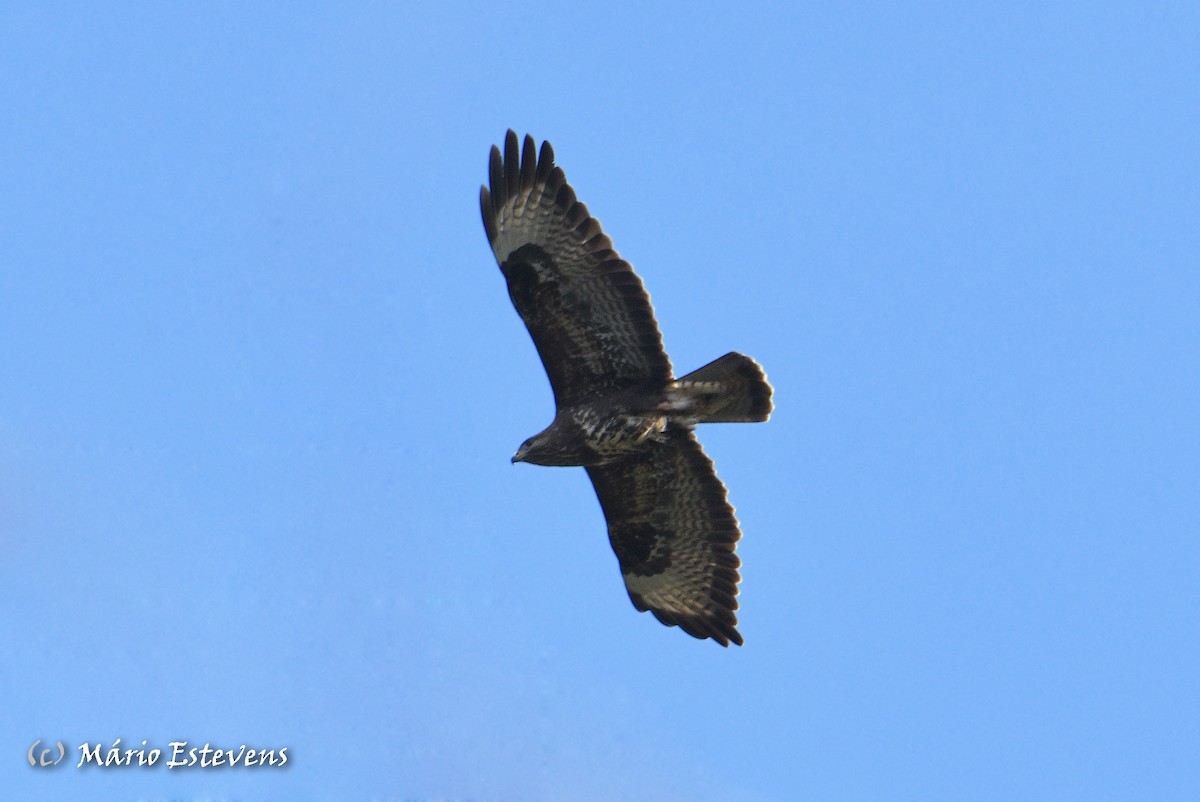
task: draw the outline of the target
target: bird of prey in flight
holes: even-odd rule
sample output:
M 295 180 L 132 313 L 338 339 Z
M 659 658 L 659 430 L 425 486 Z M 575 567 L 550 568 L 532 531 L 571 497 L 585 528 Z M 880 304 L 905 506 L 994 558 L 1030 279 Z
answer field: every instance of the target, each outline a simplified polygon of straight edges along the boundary
M 697 638 L 710 638 L 722 645 L 743 644 L 736 617 L 740 561 L 734 550 L 741 534 L 724 486 L 694 435 L 695 424 L 713 422 L 755 422 L 767 420 L 772 410 L 772 390 L 760 366 L 747 356 L 732 352 L 682 377 L 674 378 L 647 292 L 629 263 L 623 260 L 556 165 L 549 141 L 537 149 L 530 135 L 521 143 L 510 129 L 502 148 L 491 148 L 488 186 L 481 187 L 480 199 L 484 228 L 514 305 L 534 341 L 552 386 L 556 408 L 553 424 L 521 445 L 511 461 L 554 466 L 583 466 L 590 477 L 607 522 L 609 537 L 633 605 Z

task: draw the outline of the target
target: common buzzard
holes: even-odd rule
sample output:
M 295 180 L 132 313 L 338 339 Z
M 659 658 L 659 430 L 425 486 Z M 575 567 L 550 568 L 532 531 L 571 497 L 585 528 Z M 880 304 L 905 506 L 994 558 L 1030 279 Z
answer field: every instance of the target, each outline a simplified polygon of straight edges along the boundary
M 649 300 L 641 281 L 569 186 L 548 141 L 538 151 L 529 135 L 520 149 L 515 132 L 508 130 L 503 153 L 493 145 L 490 156 L 490 188 L 481 186 L 480 201 L 485 230 L 515 307 L 528 328 L 552 385 L 557 413 L 551 426 L 523 443 L 511 461 L 586 468 L 606 518 L 610 540 L 634 606 L 697 638 L 742 645 L 736 617 L 740 561 L 735 552 L 740 532 L 724 487 L 692 432 L 698 422 L 765 422 L 772 411 L 772 391 L 759 364 L 734 352 L 675 380 Z

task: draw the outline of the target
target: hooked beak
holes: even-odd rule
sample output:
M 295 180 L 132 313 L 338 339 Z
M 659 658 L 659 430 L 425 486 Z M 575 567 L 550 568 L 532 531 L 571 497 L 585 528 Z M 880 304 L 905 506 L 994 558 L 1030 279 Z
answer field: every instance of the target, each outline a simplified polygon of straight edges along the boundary
M 522 443 L 513 456 L 510 463 L 515 464 L 521 462 L 528 462 L 528 456 L 536 450 L 533 444 L 528 441 Z

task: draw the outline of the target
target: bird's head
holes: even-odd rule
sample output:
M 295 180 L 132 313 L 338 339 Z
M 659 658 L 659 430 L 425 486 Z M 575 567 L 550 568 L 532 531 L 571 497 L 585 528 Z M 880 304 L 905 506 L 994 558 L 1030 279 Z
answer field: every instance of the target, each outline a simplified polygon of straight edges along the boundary
M 514 464 L 521 462 L 535 462 L 536 460 L 530 458 L 535 456 L 537 452 L 537 437 L 531 437 L 523 442 L 510 461 Z
M 561 464 L 555 460 L 555 449 L 552 440 L 543 433 L 529 438 L 523 442 L 512 458 L 512 463 L 525 462 L 533 464 L 546 465 Z
M 523 462 L 546 466 L 578 466 L 586 463 L 580 451 L 581 444 L 565 436 L 553 427 L 527 439 L 519 448 L 512 458 L 512 464 Z

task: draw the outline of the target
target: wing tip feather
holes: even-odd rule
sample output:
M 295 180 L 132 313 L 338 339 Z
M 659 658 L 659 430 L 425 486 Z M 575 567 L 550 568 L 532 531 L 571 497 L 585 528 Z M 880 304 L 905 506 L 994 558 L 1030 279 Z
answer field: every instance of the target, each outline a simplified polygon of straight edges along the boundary
M 489 243 L 494 242 L 498 235 L 498 231 L 496 221 L 495 209 L 492 203 L 492 198 L 487 186 L 481 186 L 480 193 L 480 204 L 483 223 Z
M 520 178 L 521 192 L 525 193 L 532 189 L 535 184 L 536 177 L 537 159 L 535 143 L 531 135 L 526 134 L 523 143 L 520 161 Z
M 510 129 L 506 133 L 504 145 L 504 175 L 508 200 L 518 197 L 520 190 L 520 159 L 518 138 L 514 130 Z
M 652 605 L 640 594 L 630 592 L 629 596 L 635 608 L 640 612 L 650 612 L 662 625 L 674 627 L 699 640 L 711 639 L 725 648 L 731 643 L 742 647 L 744 640 L 737 628 L 738 622 L 736 612 L 738 608 L 736 586 L 726 590 L 718 586 L 710 589 L 706 608 L 696 614 L 670 610 Z
M 691 616 L 673 615 L 655 610 L 650 610 L 660 622 L 668 626 L 677 626 L 685 633 L 699 640 L 710 639 L 722 647 L 728 647 L 731 643 L 738 646 L 744 645 L 744 639 L 738 630 L 736 617 L 730 612 L 728 621 L 714 615 L 702 616 Z

